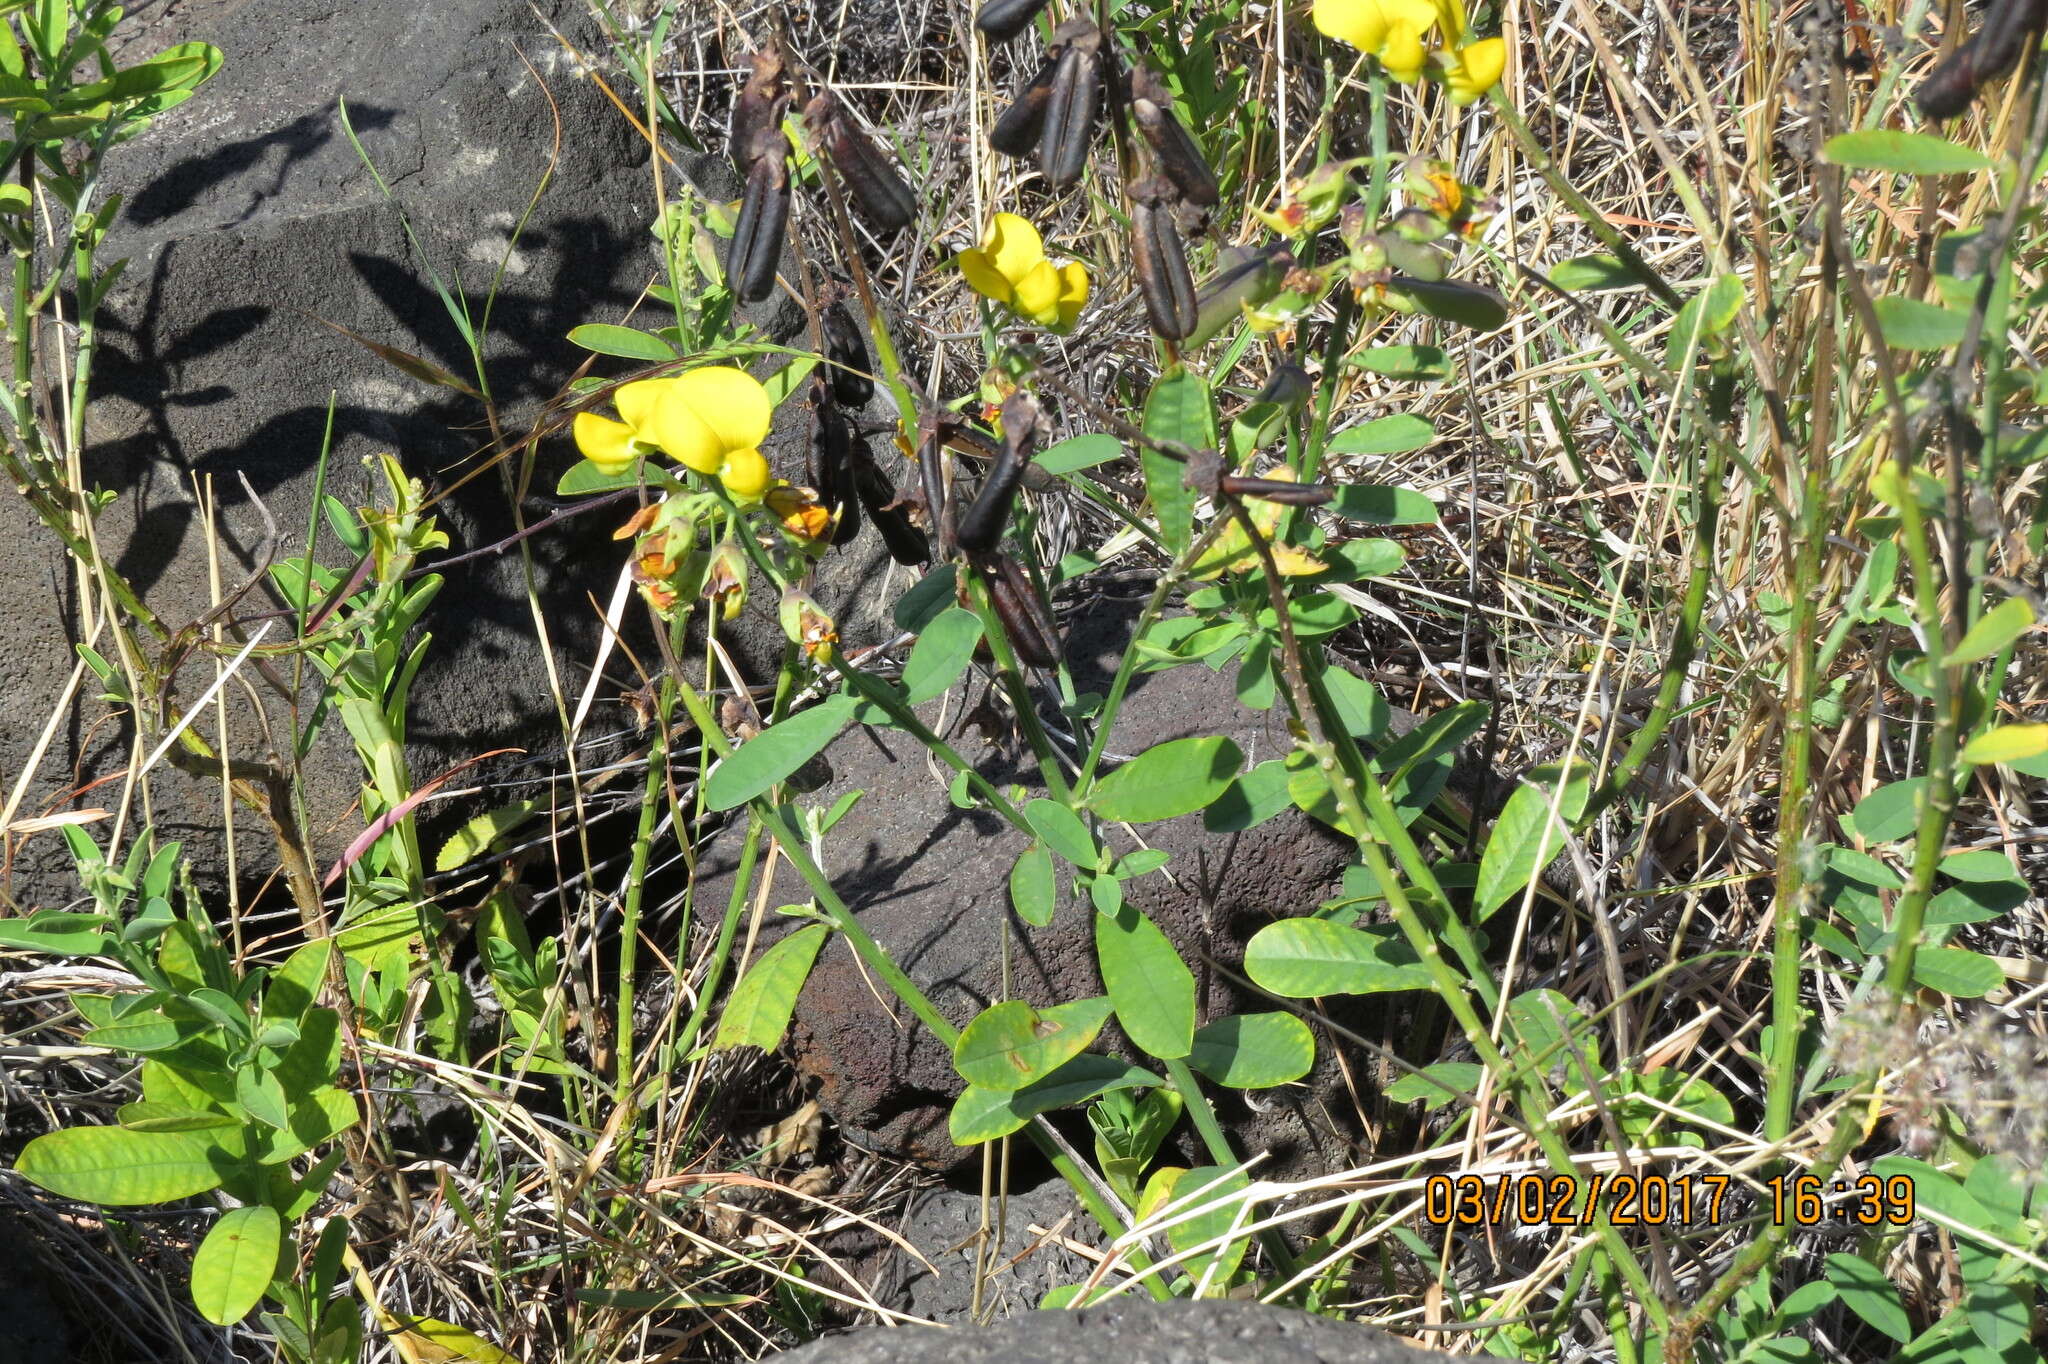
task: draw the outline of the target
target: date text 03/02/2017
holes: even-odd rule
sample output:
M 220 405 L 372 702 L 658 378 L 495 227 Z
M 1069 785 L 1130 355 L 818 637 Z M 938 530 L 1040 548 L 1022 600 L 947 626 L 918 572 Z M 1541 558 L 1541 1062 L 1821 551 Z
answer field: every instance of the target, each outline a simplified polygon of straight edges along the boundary
M 1525 1225 L 1587 1226 L 1604 1206 L 1613 1225 L 1680 1225 L 1732 1221 L 1743 1210 L 1726 1198 L 1736 1180 L 1723 1174 L 1669 1176 L 1625 1173 L 1488 1175 L 1433 1175 L 1425 1181 L 1423 1217 L 1429 1224 L 1470 1226 L 1516 1222 Z M 1769 1197 L 1771 1219 L 1779 1224 L 1868 1226 L 1909 1224 L 1916 1215 L 1913 1182 L 1906 1176 L 1823 1179 L 1809 1174 L 1780 1175 L 1763 1182 L 1761 1192 Z

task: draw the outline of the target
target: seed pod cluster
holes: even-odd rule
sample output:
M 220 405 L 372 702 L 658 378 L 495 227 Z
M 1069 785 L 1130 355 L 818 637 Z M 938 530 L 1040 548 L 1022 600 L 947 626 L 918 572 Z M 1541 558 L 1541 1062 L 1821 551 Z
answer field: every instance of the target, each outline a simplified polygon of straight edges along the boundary
M 1197 297 L 1183 243 L 1171 209 L 1172 189 L 1161 177 L 1152 177 L 1133 185 L 1131 219 L 1133 259 L 1151 328 L 1159 337 L 1178 342 L 1194 332 L 1198 319 Z
M 833 94 L 822 91 L 807 104 L 802 115 L 813 144 L 829 159 L 861 215 L 878 231 L 894 231 L 909 225 L 917 215 L 916 198 L 893 163 L 858 126 Z
M 1007 399 L 1002 409 L 1003 443 L 975 500 L 959 520 L 954 535 L 960 549 L 971 556 L 991 553 L 1000 540 L 1017 490 L 1030 463 L 1038 436 L 1039 416 L 1035 401 L 1020 389 Z
M 729 133 L 728 153 L 735 167 L 745 178 L 745 189 L 725 263 L 728 284 L 743 303 L 763 301 L 773 289 L 787 231 L 790 203 L 787 158 L 791 149 L 780 125 L 791 101 L 781 59 L 773 50 L 763 49 L 751 57 L 752 73 L 735 101 Z
M 1059 25 L 1052 33 L 1045 60 L 990 130 L 990 147 L 1004 155 L 1020 158 L 1037 154 L 1041 173 L 1050 185 L 1061 189 L 1075 182 L 1085 165 L 1105 93 L 1105 58 L 1103 34 L 1090 19 L 1076 18 Z
M 2048 25 L 2048 0 L 1994 0 L 1979 30 L 1924 78 L 1914 97 L 1924 117 L 1941 122 L 1965 112 L 1983 86 L 2009 72 Z
M 1056 621 L 1022 566 L 1008 555 L 990 554 L 976 557 L 975 564 L 987 577 L 991 604 L 1019 661 L 1031 667 L 1053 667 L 1059 662 L 1060 640 Z

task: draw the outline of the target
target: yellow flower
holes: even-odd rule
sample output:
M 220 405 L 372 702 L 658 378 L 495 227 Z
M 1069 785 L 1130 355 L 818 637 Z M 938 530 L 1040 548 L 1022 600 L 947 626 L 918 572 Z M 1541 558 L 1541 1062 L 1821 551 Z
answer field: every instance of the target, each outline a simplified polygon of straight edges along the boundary
M 1314 0 L 1312 19 L 1319 31 L 1378 58 L 1391 77 L 1406 84 L 1419 80 L 1425 61 L 1423 38 L 1447 13 L 1431 0 Z
M 1032 223 L 1014 214 L 997 213 L 991 220 L 978 246 L 961 253 L 957 261 L 970 287 L 1036 325 L 1062 333 L 1072 327 L 1088 296 L 1088 281 L 1085 269 L 1076 261 L 1055 267 L 1044 255 L 1042 240 Z
M 1461 49 L 1445 53 L 1446 81 L 1452 102 L 1458 105 L 1469 104 L 1485 95 L 1500 80 L 1504 70 L 1507 54 L 1505 41 L 1498 36 L 1474 42 Z
M 574 424 L 575 441 L 582 454 L 606 474 L 623 473 L 638 459 L 659 451 L 701 475 L 718 477 L 737 501 L 757 500 L 769 484 L 769 468 L 758 448 L 772 425 L 772 403 L 761 384 L 745 372 L 727 365 L 694 369 L 679 375 L 624 384 L 613 395 L 621 420 L 615 421 L 590 413 L 578 414 Z

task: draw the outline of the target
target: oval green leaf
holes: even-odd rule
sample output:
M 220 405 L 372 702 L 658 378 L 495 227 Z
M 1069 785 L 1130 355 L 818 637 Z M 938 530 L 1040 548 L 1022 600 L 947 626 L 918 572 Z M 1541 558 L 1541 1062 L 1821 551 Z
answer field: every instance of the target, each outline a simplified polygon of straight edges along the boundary
M 1306 1024 L 1289 1012 L 1268 1012 L 1248 1015 L 1230 1015 L 1207 1024 L 1196 1032 L 1188 1059 L 1191 1067 L 1220 1084 L 1239 1089 L 1268 1088 L 1293 1082 L 1308 1072 L 1314 1061 L 1314 1036 Z
M 1087 1048 L 1110 1015 L 1112 1004 L 1106 996 L 1069 1002 L 1041 1011 L 1021 1000 L 1003 1001 L 983 1011 L 959 1034 L 954 1053 L 955 1070 L 970 1084 L 1001 1092 L 1014 1091 L 1044 1079 Z
M 1409 947 L 1395 939 L 1393 930 L 1364 930 L 1317 919 L 1295 918 L 1268 925 L 1253 936 L 1245 947 L 1245 972 L 1258 986 L 1289 999 L 1339 994 L 1360 994 L 1428 988 L 1432 980 Z
M 1393 414 L 1348 427 L 1331 435 L 1324 447 L 1329 454 L 1375 455 L 1407 453 L 1426 447 L 1436 439 L 1435 427 L 1429 419 L 1413 414 Z
M 1428 345 L 1398 345 L 1366 349 L 1355 356 L 1352 362 L 1356 367 L 1394 379 L 1413 381 L 1436 381 L 1449 379 L 1451 372 L 1450 360 L 1441 348 Z
M 717 765 L 704 786 L 707 805 L 714 810 L 732 809 L 760 795 L 790 776 L 824 749 L 836 736 L 851 716 L 855 700 L 843 693 L 768 727 Z
M 194 1255 L 191 1276 L 192 1297 L 201 1314 L 216 1325 L 229 1326 L 244 1318 L 262 1298 L 276 1270 L 283 1226 L 278 1213 L 266 1205 L 235 1208 L 219 1218 Z
M 1176 368 L 1160 378 L 1147 396 L 1143 414 L 1143 429 L 1146 436 L 1177 442 L 1193 449 L 1216 449 L 1218 441 L 1217 422 L 1208 386 L 1198 375 Z M 1164 544 L 1176 554 L 1189 543 L 1195 495 L 1186 483 L 1183 463 L 1142 445 L 1139 460 Z
M 957 1099 L 949 1116 L 949 1134 L 956 1145 L 968 1146 L 988 1141 L 1019 1131 L 1035 1115 L 1079 1103 L 1114 1090 L 1153 1087 L 1161 1083 L 1159 1076 L 1141 1067 L 1094 1054 L 1084 1054 L 1074 1058 L 1037 1083 L 1012 1091 L 997 1091 L 970 1084 Z
M 1841 134 L 1827 140 L 1823 148 L 1824 160 L 1845 167 L 1919 175 L 1962 173 L 1987 169 L 1993 164 L 1982 152 L 1928 133 L 1883 129 L 1871 129 Z
M 1050 850 L 1035 842 L 1014 862 L 1009 879 L 1009 891 L 1013 909 L 1024 922 L 1035 927 L 1044 927 L 1052 923 L 1057 901 L 1056 871 Z
M 711 1050 L 716 1051 L 749 1046 L 771 1054 L 779 1047 L 790 1022 L 797 999 L 829 931 L 823 923 L 807 926 L 777 942 L 755 960 L 734 988 L 722 1014 Z
M 1913 974 L 1918 985 L 1957 999 L 1980 998 L 2005 984 L 2004 969 L 1992 958 L 1963 948 L 1947 947 L 1921 947 L 1914 957 Z
M 974 613 L 958 606 L 950 606 L 925 625 L 903 669 L 901 680 L 908 704 L 917 705 L 940 696 L 952 686 L 967 668 L 982 637 L 982 623 Z
M 214 1188 L 221 1184 L 203 1141 L 183 1133 L 133 1131 L 117 1127 L 79 1127 L 37 1137 L 25 1147 L 15 1169 L 24 1178 L 59 1195 L 104 1206 L 138 1206 L 176 1201 Z
M 1101 779 L 1087 797 L 1088 807 L 1104 820 L 1143 823 L 1169 819 L 1204 808 L 1224 792 L 1243 765 L 1243 753 L 1230 737 L 1217 735 L 1179 739 L 1156 745 Z
M 1919 797 L 1927 789 L 1927 778 L 1917 777 L 1889 783 L 1876 789 L 1858 801 L 1850 817 L 1856 834 L 1871 843 L 1884 843 L 1905 837 L 1912 832 L 1917 822 Z
M 1892 348 L 1913 351 L 1943 351 L 1959 343 L 1967 330 L 1968 317 L 1963 313 L 1920 300 L 1902 296 L 1888 295 L 1874 299 L 1873 305 L 1885 343 Z
M 659 336 L 632 328 L 617 325 L 592 323 L 577 326 L 568 333 L 568 340 L 581 348 L 600 354 L 655 363 L 673 361 L 679 357 L 677 351 Z
M 1432 525 L 1439 519 L 1436 504 L 1419 492 L 1394 486 L 1360 483 L 1339 486 L 1329 509 L 1340 517 L 1368 524 L 1391 525 Z
M 1195 1034 L 1196 988 L 1194 977 L 1162 930 L 1134 907 L 1125 905 L 1113 915 L 1098 913 L 1094 920 L 1099 971 L 1122 1028 L 1133 1044 L 1148 1054 L 1161 1059 L 1177 1059 L 1189 1055 Z
M 1589 795 L 1589 768 L 1583 763 L 1573 763 L 1560 788 L 1560 773 L 1554 764 L 1532 769 L 1508 800 L 1485 847 L 1474 891 L 1474 909 L 1481 922 L 1524 889 L 1530 880 L 1564 847 L 1565 833 L 1583 812 Z M 1557 806 L 1555 818 L 1552 814 L 1553 800 Z
M 1059 442 L 1036 456 L 1034 462 L 1047 472 L 1057 475 L 1070 474 L 1117 459 L 1123 452 L 1122 444 L 1116 437 L 1105 433 L 1084 433 Z
M 1074 865 L 1093 870 L 1099 861 L 1099 850 L 1089 829 L 1072 810 L 1060 802 L 1041 797 L 1028 802 L 1023 813 L 1028 825 L 1049 848 Z

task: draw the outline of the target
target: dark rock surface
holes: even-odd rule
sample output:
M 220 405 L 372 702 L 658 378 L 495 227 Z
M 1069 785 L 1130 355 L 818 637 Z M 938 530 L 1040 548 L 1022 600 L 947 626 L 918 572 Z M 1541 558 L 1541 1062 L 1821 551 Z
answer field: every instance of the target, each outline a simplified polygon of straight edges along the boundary
M 900 731 L 856 728 L 827 749 L 834 783 L 806 799 L 823 808 L 847 790 L 865 794 L 828 836 L 826 872 L 866 929 L 958 1027 L 1001 996 L 1003 932 L 1010 932 L 1009 995 L 1042 1005 L 1099 995 L 1091 906 L 1066 891 L 1052 925 L 1035 929 L 1013 916 L 1008 895 L 1008 872 L 1028 841 L 990 811 L 960 811 L 949 800 L 947 772 Z M 1294 811 L 1239 836 L 1207 834 L 1198 815 L 1139 827 L 1148 843 L 1173 853 L 1166 871 L 1126 883 L 1128 896 L 1171 937 L 1198 978 L 1203 1022 L 1233 1012 L 1270 1011 L 1274 1003 L 1238 987 L 1202 958 L 1236 968 L 1246 939 L 1265 922 L 1306 913 L 1332 894 L 1351 855 L 1349 843 Z M 951 1144 L 946 1115 L 962 1086 L 947 1051 L 867 974 L 849 947 L 835 936 L 821 954 L 798 1004 L 790 1046 L 799 1067 L 819 1081 L 819 1100 L 852 1140 L 942 1171 L 975 1154 Z M 1230 677 L 1197 664 L 1137 676 L 1108 751 L 1128 755 L 1173 738 L 1221 732 L 1233 735 L 1251 763 L 1280 755 L 1290 746 L 1280 711 L 1256 715 L 1236 703 Z M 1215 1089 L 1219 1114 L 1245 1150 L 1270 1153 L 1260 1172 L 1276 1178 L 1342 1167 L 1346 1124 L 1325 1110 L 1349 1108 L 1330 1049 L 1319 1046 L 1319 1065 L 1306 1085 L 1254 1093 Z M 1067 649 L 1079 690 L 1104 692 L 1130 626 L 1110 608 L 1076 624 Z M 953 708 L 952 743 L 999 786 L 1025 780 L 1008 744 L 992 749 L 956 717 L 982 695 L 979 682 Z M 700 860 L 699 914 L 713 922 L 726 903 L 737 838 L 730 831 Z M 801 903 L 810 893 L 784 864 L 769 904 Z M 1108 835 L 1120 855 L 1135 846 L 1118 828 Z
M 1119 1364 L 1414 1364 L 1435 1356 L 1375 1329 L 1274 1306 L 1230 1301 L 1156 1303 L 1132 1295 L 1098 1307 L 1067 1311 L 1030 1312 L 988 1328 L 873 1328 L 823 1339 L 773 1357 L 795 1364 L 1062 1364 L 1084 1361 L 1115 1361 Z M 1504 1364 L 1498 1356 L 1468 1355 L 1467 1359 Z
M 940 1186 L 916 1192 L 894 1229 L 930 1262 L 930 1268 L 884 1242 L 878 1245 L 879 1254 L 862 1265 L 859 1276 L 881 1304 L 920 1318 L 949 1324 L 970 1321 L 975 1308 L 976 1252 L 984 1217 L 981 1192 Z M 990 1318 L 999 1319 L 1033 1309 L 1054 1286 L 1083 1282 L 1092 1265 L 1033 1227 L 1086 1243 L 1096 1243 L 1100 1236 L 1065 1181 L 1054 1176 L 1034 1188 L 1013 1190 L 1001 1218 L 1003 1234 L 989 1253 L 980 1307 Z M 999 1217 L 998 1202 L 992 1195 L 986 1207 L 991 1239 Z
M 127 196 L 105 254 L 131 260 L 105 311 L 85 460 L 86 480 L 120 494 L 97 528 L 104 551 L 171 630 L 199 618 L 212 603 L 195 478 L 209 479 L 221 509 L 222 579 L 231 588 L 257 567 L 266 508 L 278 525 L 280 558 L 302 551 L 330 398 L 335 406 L 327 491 L 355 507 L 378 491 L 363 458 L 388 449 L 434 491 L 453 490 L 436 510 L 454 553 L 495 543 L 515 527 L 498 470 L 475 474 L 492 439 L 477 401 L 406 376 L 323 320 L 473 378 L 469 355 L 430 283 L 430 270 L 479 309 L 503 263 L 485 349 L 490 385 L 512 442 L 587 357 L 565 339 L 578 323 L 623 321 L 659 267 L 646 146 L 543 26 L 544 18 L 590 54 L 605 50 L 582 0 L 350 0 L 163 0 L 144 4 L 115 37 L 124 60 L 138 60 L 175 42 L 204 39 L 223 49 L 225 67 L 200 93 L 111 158 L 108 187 Z M 559 728 L 518 554 L 455 566 L 427 622 L 435 643 L 414 690 L 409 741 L 416 780 L 490 748 L 558 748 Z M 10 785 L 63 692 L 80 626 L 75 576 L 50 537 L 12 494 L 0 498 L 0 645 L 15 666 L 0 702 L 0 771 Z M 532 542 L 537 595 L 572 704 L 599 639 L 597 615 L 626 556 L 607 536 L 621 516 L 603 511 L 555 526 Z M 23 814 L 127 762 L 130 739 L 86 689 L 40 762 Z M 185 840 L 202 888 L 219 888 L 226 875 L 218 786 L 160 767 L 150 778 L 159 831 Z M 336 723 L 310 763 L 313 836 L 328 857 L 354 830 L 355 762 Z M 77 893 L 60 839 L 36 838 L 12 866 L 11 892 L 24 904 L 55 903 Z M 868 603 L 888 562 L 869 538 L 835 561 L 821 598 Z M 727 632 L 743 667 L 772 670 L 782 645 L 769 602 Z M 244 878 L 262 878 L 276 863 L 267 836 L 250 816 L 239 841 Z M 538 447 L 531 487 L 546 494 L 576 454 L 562 436 Z M 784 474 L 800 467 L 801 412 L 792 404 L 772 458 Z M 243 703 L 230 737 L 241 758 L 263 756 L 252 709 Z M 338 100 L 394 197 L 389 201 L 348 142 Z M 176 694 L 189 702 L 212 678 L 204 658 L 180 674 Z M 556 155 L 545 195 L 507 256 L 512 231 Z M 241 607 L 251 617 L 275 607 L 261 587 Z M 854 610 L 841 625 L 850 640 L 873 618 Z M 787 327 L 786 299 L 755 320 Z M 635 682 L 617 663 L 612 696 Z M 530 502 L 529 523 L 552 508 Z
M 76 1333 L 57 1305 L 45 1272 L 36 1257 L 36 1239 L 27 1226 L 8 1213 L 0 1212 L 0 1364 L 48 1364 L 76 1357 Z

